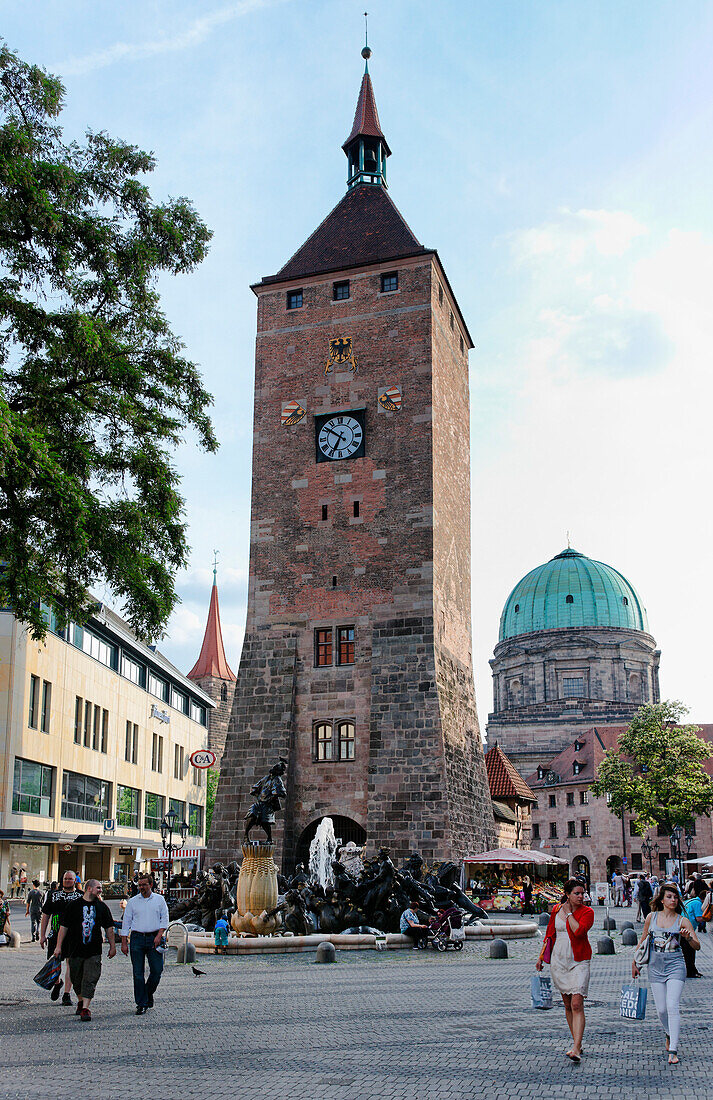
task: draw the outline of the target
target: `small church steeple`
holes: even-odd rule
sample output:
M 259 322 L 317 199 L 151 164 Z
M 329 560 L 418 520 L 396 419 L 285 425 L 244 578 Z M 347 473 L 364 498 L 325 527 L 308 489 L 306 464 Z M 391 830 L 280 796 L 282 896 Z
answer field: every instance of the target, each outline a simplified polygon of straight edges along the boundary
M 223 642 L 218 601 L 217 574 L 217 558 L 214 562 L 213 575 L 213 583 L 207 622 L 202 646 L 198 660 L 192 669 L 188 674 L 188 678 L 196 681 L 206 678 L 214 678 L 230 682 L 234 682 L 236 678 L 227 662 Z
M 387 187 L 386 174 L 386 158 L 392 154 L 380 126 L 373 88 L 368 69 L 368 61 L 372 53 L 367 41 L 361 52 L 365 62 L 365 69 L 356 108 L 352 130 L 342 147 L 348 159 L 348 185 L 350 189 L 361 184 L 373 185 Z

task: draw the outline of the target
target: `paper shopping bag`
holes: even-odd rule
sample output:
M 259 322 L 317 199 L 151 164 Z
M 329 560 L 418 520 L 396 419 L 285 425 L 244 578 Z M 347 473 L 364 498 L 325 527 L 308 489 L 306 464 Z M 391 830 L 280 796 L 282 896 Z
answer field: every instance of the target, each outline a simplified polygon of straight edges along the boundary
M 530 989 L 531 993 L 531 1002 L 533 1008 L 544 1009 L 552 1008 L 552 989 L 550 977 L 537 973 L 532 976 Z
M 644 1020 L 646 1007 L 647 995 L 647 989 L 636 982 L 634 983 L 622 986 L 620 1005 L 620 1016 L 625 1019 Z

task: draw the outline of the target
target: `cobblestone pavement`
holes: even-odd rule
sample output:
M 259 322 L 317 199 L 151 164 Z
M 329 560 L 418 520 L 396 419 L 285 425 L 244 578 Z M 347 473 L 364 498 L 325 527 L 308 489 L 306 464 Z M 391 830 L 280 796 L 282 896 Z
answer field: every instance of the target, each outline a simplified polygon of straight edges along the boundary
M 412 952 L 339 952 L 337 965 L 315 965 L 313 954 L 221 958 L 198 956 L 206 976 L 194 977 L 190 967 L 166 966 L 154 1009 L 141 1018 L 133 1014 L 130 963 L 121 955 L 105 961 L 91 1024 L 84 1023 L 31 982 L 44 954 L 29 939 L 27 921 L 14 915 L 13 924 L 24 938 L 21 950 L 0 949 L 0 1099 L 5 1100 L 74 1100 L 78 1092 L 88 1091 L 100 1100 L 226 1098 L 237 1100 L 452 1100 L 477 1096 L 553 1100 L 572 1090 L 579 1097 L 686 1097 L 707 1095 L 710 1058 L 713 1053 L 713 954 L 706 935 L 698 963 L 706 978 L 686 983 L 682 1011 L 681 1065 L 669 1069 L 651 996 L 643 1024 L 618 1018 L 619 991 L 630 972 L 631 949 L 623 948 L 616 932 L 616 956 L 593 956 L 583 1062 L 577 1067 L 564 1058 L 569 1038 L 561 1005 L 545 1012 L 530 1009 L 529 984 L 541 940 L 509 941 L 509 960 L 489 960 L 486 945 L 469 944 L 461 955 Z M 612 910 L 617 923 L 631 918 L 631 910 Z M 593 943 L 604 914 L 598 910 Z

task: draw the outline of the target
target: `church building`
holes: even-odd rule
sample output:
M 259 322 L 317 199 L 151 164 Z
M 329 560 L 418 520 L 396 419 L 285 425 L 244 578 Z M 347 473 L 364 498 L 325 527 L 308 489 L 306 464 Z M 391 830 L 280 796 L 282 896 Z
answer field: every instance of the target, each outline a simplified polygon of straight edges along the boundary
M 249 594 L 246 631 L 223 758 L 209 847 L 211 858 L 229 860 L 239 852 L 251 786 L 281 757 L 287 761 L 287 801 L 276 828 L 277 857 L 286 869 L 305 856 L 320 819 L 332 816 L 337 835 L 375 849 L 385 844 L 397 859 L 416 849 L 426 860 L 452 858 L 493 846 L 494 828 L 473 687 L 471 627 L 468 351 L 473 343 L 437 252 L 420 244 L 395 206 L 387 190 L 387 161 L 392 152 L 379 121 L 365 47 L 366 64 L 352 129 L 343 146 L 348 166 L 346 195 L 280 270 L 256 283 L 257 329 Z

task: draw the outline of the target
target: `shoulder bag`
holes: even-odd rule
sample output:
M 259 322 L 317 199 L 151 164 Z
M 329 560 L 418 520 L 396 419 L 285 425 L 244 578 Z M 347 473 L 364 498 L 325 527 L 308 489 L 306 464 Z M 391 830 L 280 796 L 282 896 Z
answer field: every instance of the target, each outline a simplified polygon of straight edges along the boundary
M 635 965 L 640 969 L 645 965 L 649 963 L 650 958 L 652 934 L 650 931 L 645 939 L 636 947 L 633 958 Z

